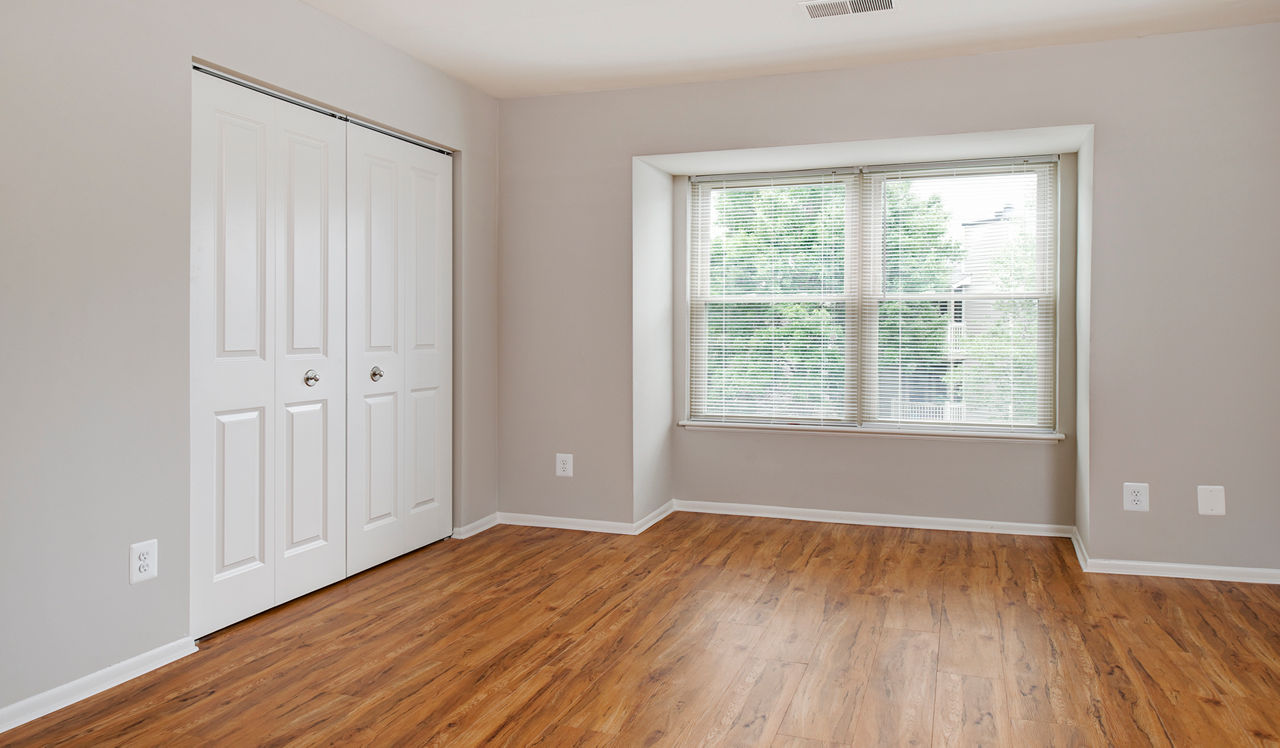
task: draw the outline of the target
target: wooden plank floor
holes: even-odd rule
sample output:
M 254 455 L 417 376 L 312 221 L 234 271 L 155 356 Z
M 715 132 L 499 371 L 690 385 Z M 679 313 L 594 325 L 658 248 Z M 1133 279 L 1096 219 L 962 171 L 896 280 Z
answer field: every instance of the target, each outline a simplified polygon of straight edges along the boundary
M 871 527 L 676 513 L 638 537 L 501 526 L 466 541 L 446 540 L 218 633 L 200 643 L 200 653 L 0 736 L 0 745 L 536 745 L 559 746 L 723 745 L 809 747 L 841 745 L 1178 746 L 1275 745 L 1280 742 L 1280 587 L 1081 573 L 1067 540 Z

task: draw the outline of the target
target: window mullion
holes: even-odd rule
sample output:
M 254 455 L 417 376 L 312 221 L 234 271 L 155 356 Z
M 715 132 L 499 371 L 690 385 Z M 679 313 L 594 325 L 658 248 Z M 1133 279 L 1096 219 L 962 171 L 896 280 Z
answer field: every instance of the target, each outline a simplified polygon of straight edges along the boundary
M 876 404 L 879 384 L 876 375 L 876 362 L 879 354 L 878 315 L 876 307 L 881 289 L 878 287 L 876 267 L 880 259 L 879 243 L 881 239 L 880 224 L 879 196 L 884 179 L 864 173 L 860 178 L 859 222 L 857 227 L 859 258 L 858 287 L 859 299 L 859 382 L 859 425 L 864 426 L 878 416 Z

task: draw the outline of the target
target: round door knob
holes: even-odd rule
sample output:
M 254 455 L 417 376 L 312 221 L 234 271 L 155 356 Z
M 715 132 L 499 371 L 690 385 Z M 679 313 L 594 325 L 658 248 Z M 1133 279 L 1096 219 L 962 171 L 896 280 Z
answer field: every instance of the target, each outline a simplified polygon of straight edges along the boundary
M 379 381 L 383 378 L 384 374 L 383 370 L 379 366 L 374 366 L 370 372 L 370 379 L 375 382 Z
M 313 387 L 321 380 L 318 374 L 313 368 L 304 374 L 303 380 L 306 386 Z

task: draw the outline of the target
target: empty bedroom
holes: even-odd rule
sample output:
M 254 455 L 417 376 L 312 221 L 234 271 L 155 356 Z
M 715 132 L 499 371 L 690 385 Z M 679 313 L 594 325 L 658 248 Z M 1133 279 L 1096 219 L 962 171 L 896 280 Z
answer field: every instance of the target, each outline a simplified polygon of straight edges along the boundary
M 356 0 L 10 0 L 0 5 L 0 226 L 0 351 L 0 745 L 743 746 L 1280 746 L 1280 395 L 1269 389 L 1280 369 L 1280 5 L 1273 0 L 978 0 L 549 0 L 541 3 Z

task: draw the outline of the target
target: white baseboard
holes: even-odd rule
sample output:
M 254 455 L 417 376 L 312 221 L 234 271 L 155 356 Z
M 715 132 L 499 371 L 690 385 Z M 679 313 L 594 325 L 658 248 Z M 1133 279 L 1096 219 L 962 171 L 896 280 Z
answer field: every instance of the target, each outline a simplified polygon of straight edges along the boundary
M 652 512 L 649 515 L 635 523 L 634 528 L 634 534 L 639 534 L 669 515 L 675 510 L 675 500 L 668 502 Z
M 1070 537 L 1077 559 L 1079 565 L 1083 571 L 1088 572 L 1088 556 L 1083 539 L 1080 535 L 1078 527 L 1073 527 Z
M 865 525 L 1061 537 L 1070 537 L 1074 528 L 1068 525 L 1057 525 L 882 514 L 720 502 L 672 500 L 635 523 L 631 523 L 500 512 L 462 528 L 455 528 L 453 538 L 466 538 L 498 524 L 637 535 L 675 511 Z
M 1011 522 L 826 510 L 711 501 L 692 501 L 675 499 L 669 502 L 636 523 L 616 522 L 500 512 L 454 531 L 454 538 L 466 538 L 498 524 L 564 529 L 632 535 L 640 534 L 673 512 L 680 511 L 699 513 L 907 528 L 1071 538 L 1081 569 L 1091 573 L 1125 574 L 1253 583 L 1280 584 L 1280 569 L 1242 567 L 1090 558 L 1074 525 L 1064 525 Z
M 500 524 L 509 525 L 573 530 L 617 534 L 632 534 L 632 527 L 630 523 L 528 514 L 499 512 L 497 516 Z
M 1181 578 L 1248 583 L 1280 584 L 1280 569 L 1268 568 L 1227 566 L 1203 564 L 1193 564 L 1094 558 L 1090 557 L 1078 532 L 1073 532 L 1072 541 L 1081 567 L 1086 572 L 1099 573 Z
M 562 529 L 630 535 L 638 535 L 671 513 L 675 502 L 668 502 L 635 523 L 580 519 L 540 515 L 499 512 L 496 516 L 496 524 Z
M 910 528 L 1058 537 L 1071 537 L 1074 527 L 1069 525 L 1043 524 L 885 514 L 720 502 L 673 500 L 674 511 L 773 518 L 835 523 Z
M 453 528 L 452 538 L 457 539 L 463 539 L 471 537 L 491 528 L 499 524 L 498 514 L 496 512 L 464 526 Z
M 193 638 L 183 638 L 131 658 L 80 678 L 0 709 L 0 733 L 9 730 L 158 668 L 197 651 Z
M 635 527 L 632 523 L 548 516 L 542 515 L 498 512 L 498 523 L 509 525 L 574 530 L 582 531 L 632 535 L 636 534 Z

